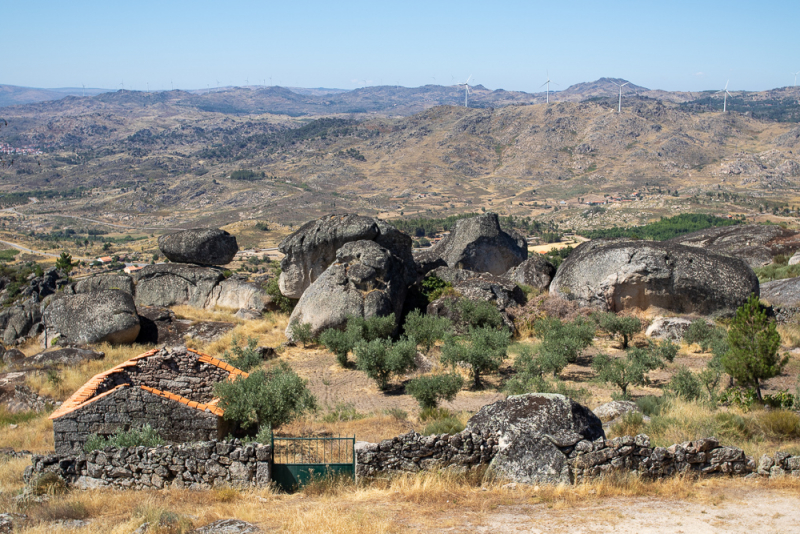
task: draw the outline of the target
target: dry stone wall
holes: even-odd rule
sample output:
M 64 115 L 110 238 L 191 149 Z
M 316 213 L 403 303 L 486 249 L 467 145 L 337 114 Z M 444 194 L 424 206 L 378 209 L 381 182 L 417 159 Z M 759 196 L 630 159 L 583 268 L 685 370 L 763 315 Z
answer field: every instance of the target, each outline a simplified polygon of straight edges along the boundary
M 56 454 L 76 454 L 81 452 L 84 444 L 91 434 L 109 435 L 120 429 L 139 428 L 147 424 L 154 428 L 165 441 L 178 443 L 191 442 L 220 438 L 225 432 L 224 421 L 213 413 L 198 410 L 172 400 L 153 394 L 135 386 L 127 386 L 117 390 L 53 421 Z
M 205 489 L 216 486 L 259 487 L 267 486 L 271 479 L 271 445 L 253 444 L 244 444 L 237 440 L 230 441 L 212 441 L 174 446 L 113 448 L 68 456 L 32 456 L 32 463 L 24 473 L 25 482 L 30 483 L 43 473 L 54 472 L 64 479 L 69 486 L 79 489 L 112 488 L 117 489 L 147 489 L 176 488 Z

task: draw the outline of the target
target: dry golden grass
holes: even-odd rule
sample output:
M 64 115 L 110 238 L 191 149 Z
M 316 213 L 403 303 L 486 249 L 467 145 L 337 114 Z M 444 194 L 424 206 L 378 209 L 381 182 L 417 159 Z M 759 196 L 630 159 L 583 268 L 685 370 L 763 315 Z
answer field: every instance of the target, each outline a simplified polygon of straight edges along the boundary
M 48 453 L 54 450 L 53 422 L 48 419 L 49 413 L 44 413 L 35 419 L 19 424 L 17 428 L 3 427 L 0 433 L 0 447 L 10 447 L 16 450 L 28 450 L 37 453 Z
M 277 314 L 271 313 L 265 315 L 262 320 L 245 321 L 239 322 L 236 327 L 213 342 L 205 344 L 195 343 L 195 348 L 213 356 L 219 356 L 232 345 L 234 336 L 239 338 L 241 344 L 246 344 L 247 338 L 255 338 L 260 346 L 276 347 L 286 341 L 284 333 L 285 329 L 288 324 L 288 316 L 284 314 Z

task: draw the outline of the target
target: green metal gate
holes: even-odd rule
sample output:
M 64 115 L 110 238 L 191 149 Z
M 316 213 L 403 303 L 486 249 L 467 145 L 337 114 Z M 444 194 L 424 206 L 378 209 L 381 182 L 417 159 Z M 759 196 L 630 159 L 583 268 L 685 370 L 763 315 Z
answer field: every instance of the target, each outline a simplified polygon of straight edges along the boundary
M 355 437 L 325 437 L 315 438 L 293 437 L 273 437 L 272 442 L 273 468 L 272 478 L 280 488 L 288 492 L 294 491 L 314 478 L 335 477 L 349 477 L 355 480 L 356 457 L 354 451 Z

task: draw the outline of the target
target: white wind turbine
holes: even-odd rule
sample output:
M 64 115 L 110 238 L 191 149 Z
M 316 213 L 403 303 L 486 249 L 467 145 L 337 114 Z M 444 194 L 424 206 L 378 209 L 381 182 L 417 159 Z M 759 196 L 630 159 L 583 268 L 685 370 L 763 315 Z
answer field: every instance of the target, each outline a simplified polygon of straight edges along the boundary
M 555 82 L 552 82 L 549 76 L 549 71 L 547 71 L 547 81 L 540 86 L 540 88 L 546 86 L 546 103 L 550 104 L 549 103 L 549 86 L 551 82 L 555 85 L 559 85 Z
M 469 90 L 469 86 L 468 82 L 469 82 L 471 78 L 471 74 L 464 83 L 457 84 L 460 86 L 464 86 L 465 90 L 465 107 L 468 107 L 468 96 L 470 92 Z
M 622 91 L 622 87 L 629 84 L 631 82 L 626 82 L 620 85 L 615 82 L 610 82 L 619 87 L 619 98 L 618 109 L 618 113 L 621 113 L 621 103 Z
M 726 83 L 726 84 L 724 89 L 714 94 L 717 94 L 724 93 L 723 113 L 724 112 L 726 112 L 726 106 L 727 96 L 733 96 L 728 92 L 727 88 L 729 83 L 729 79 Z
M 797 77 L 799 73 L 800 75 L 800 71 L 799 71 L 795 73 L 794 74 L 794 87 L 798 86 L 797 85 Z

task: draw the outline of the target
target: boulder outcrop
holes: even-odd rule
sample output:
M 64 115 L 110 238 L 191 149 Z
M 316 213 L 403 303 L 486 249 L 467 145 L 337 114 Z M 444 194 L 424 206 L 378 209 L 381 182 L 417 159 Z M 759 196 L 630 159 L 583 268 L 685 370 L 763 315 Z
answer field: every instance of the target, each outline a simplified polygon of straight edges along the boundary
M 761 284 L 761 297 L 774 307 L 783 308 L 800 308 L 800 277 L 772 281 Z
M 87 361 L 100 360 L 105 358 L 106 353 L 78 347 L 65 347 L 45 351 L 30 357 L 26 359 L 25 364 L 30 365 L 42 366 L 49 365 L 76 365 Z
M 506 272 L 504 276 L 517 283 L 525 285 L 538 290 L 547 290 L 552 280 L 556 273 L 556 268 L 540 254 L 536 253 L 520 264 Z
M 508 233 L 501 229 L 497 213 L 488 213 L 471 218 L 458 220 L 449 235 L 430 248 L 416 253 L 414 257 L 419 274 L 423 276 L 435 268 L 443 266 L 501 275 L 525 261 L 528 257 L 527 243 L 524 238 L 514 233 Z
M 133 280 L 130 276 L 123 274 L 101 274 L 82 279 L 76 282 L 73 287 L 74 293 L 78 294 L 83 293 L 89 293 L 106 290 L 116 289 L 121 290 L 132 295 L 134 294 L 134 287 Z
M 600 419 L 587 408 L 562 395 L 552 394 L 528 394 L 511 397 L 483 407 L 469 420 L 466 430 L 479 434 L 488 432 L 499 437 L 498 449 L 489 466 L 490 474 L 516 482 L 532 484 L 539 483 L 571 483 L 567 454 L 563 451 L 581 441 L 592 441 L 605 437 Z
M 600 406 L 594 409 L 593 412 L 604 424 L 621 417 L 628 413 L 635 412 L 641 412 L 641 410 L 636 403 L 629 401 L 611 401 Z
M 631 308 L 647 309 L 652 307 L 678 313 L 719 314 L 733 313 L 752 293 L 759 294 L 759 284 L 756 275 L 744 260 L 711 253 L 699 248 L 664 242 L 617 240 L 598 240 L 580 244 L 562 264 L 551 284 L 550 293 L 576 302 L 580 305 L 616 312 Z
M 292 340 L 292 322 L 309 323 L 315 336 L 328 328 L 338 328 L 344 325 L 348 317 L 356 316 L 367 318 L 378 316 L 387 316 L 393 313 L 399 319 L 407 291 L 405 266 L 402 260 L 374 241 L 361 240 L 344 244 L 336 253 L 336 261 L 323 272 L 302 295 L 290 318 L 290 324 L 285 334 Z
M 5 345 L 12 345 L 17 341 L 29 335 L 37 333 L 41 331 L 41 327 L 40 322 L 42 318 L 41 307 L 35 297 L 18 304 L 16 304 L 7 309 L 0 312 L 0 329 L 3 333 L 3 338 L 2 340 Z
M 299 299 L 303 293 L 336 259 L 337 251 L 346 243 L 365 240 L 373 241 L 389 251 L 405 265 L 406 276 L 413 276 L 413 258 L 411 252 L 411 238 L 391 225 L 379 219 L 351 214 L 333 214 L 307 223 L 280 243 L 279 250 L 285 255 L 281 262 L 282 271 L 279 281 L 280 292 L 288 298 Z
M 509 307 L 525 304 L 525 295 L 515 282 L 508 277 L 470 271 L 465 269 L 457 269 L 446 267 L 440 267 L 429 273 L 453 285 L 454 289 L 464 297 L 473 300 L 481 300 L 495 303 L 499 310 L 503 311 Z
M 800 248 L 800 233 L 774 225 L 740 224 L 740 225 L 719 227 L 702 230 L 674 238 L 667 242 L 702 248 L 710 252 L 739 258 L 745 260 L 752 269 L 772 263 L 773 257 L 780 254 L 791 255 Z
M 267 310 L 270 306 L 272 299 L 265 291 L 256 284 L 234 278 L 230 278 L 222 281 L 214 287 L 210 293 L 206 303 L 206 308 L 211 308 L 218 307 L 238 310 L 243 308 L 253 310 L 260 312 Z
M 683 317 L 656 317 L 646 331 L 646 336 L 658 339 L 667 339 L 673 342 L 680 343 L 693 320 Z
M 61 339 L 67 343 L 82 344 L 105 342 L 116 344 L 132 343 L 139 333 L 140 325 L 133 298 L 130 294 L 120 290 L 106 290 L 93 293 L 68 295 L 53 300 L 44 313 L 48 329 L 60 335 Z
M 214 228 L 200 228 L 187 230 L 160 236 L 158 240 L 159 249 L 171 262 L 182 263 L 191 263 L 205 265 L 224 265 L 232 261 L 238 250 L 238 245 L 235 237 L 223 230 Z
M 134 274 L 136 306 L 161 306 L 188 305 L 198 308 L 206 308 L 214 289 L 224 278 L 221 271 L 215 268 L 188 264 L 174 263 L 149 265 Z

